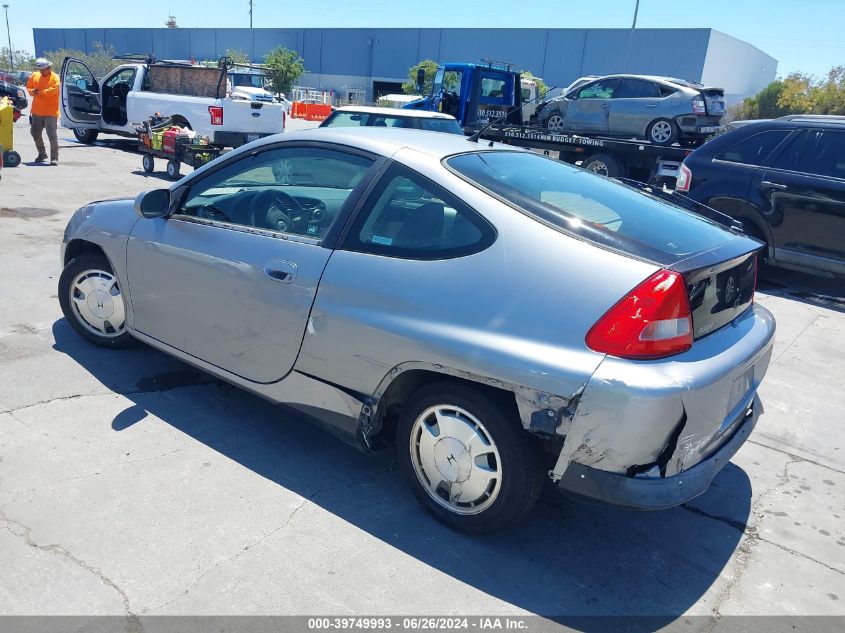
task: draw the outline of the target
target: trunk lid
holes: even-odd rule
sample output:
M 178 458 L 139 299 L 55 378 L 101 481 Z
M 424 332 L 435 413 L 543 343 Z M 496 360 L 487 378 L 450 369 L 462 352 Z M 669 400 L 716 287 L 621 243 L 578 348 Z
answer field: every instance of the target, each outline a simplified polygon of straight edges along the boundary
M 692 318 L 693 339 L 698 340 L 727 325 L 752 305 L 756 283 L 758 243 L 749 239 L 740 237 L 726 245 L 707 253 L 703 253 L 669 268 L 684 274 Z
M 720 116 L 724 115 L 725 111 L 724 90 L 720 88 L 702 88 L 700 92 L 705 102 L 706 111 L 709 115 Z

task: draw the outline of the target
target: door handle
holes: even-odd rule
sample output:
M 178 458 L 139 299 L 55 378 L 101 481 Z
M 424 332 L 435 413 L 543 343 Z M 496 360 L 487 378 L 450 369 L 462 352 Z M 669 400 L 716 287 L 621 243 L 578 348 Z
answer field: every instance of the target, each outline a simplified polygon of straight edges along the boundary
M 609 104 L 605 103 L 604 103 L 600 106 L 605 109 L 609 108 Z
M 295 263 L 288 261 L 274 261 L 266 265 L 263 270 L 265 276 L 274 281 L 284 283 L 290 283 L 296 278 L 297 266 Z
M 646 107 L 651 108 L 656 108 L 657 106 L 657 104 L 646 104 Z
M 764 187 L 773 189 L 784 190 L 788 188 L 788 186 L 783 184 L 766 181 L 762 181 L 761 184 Z

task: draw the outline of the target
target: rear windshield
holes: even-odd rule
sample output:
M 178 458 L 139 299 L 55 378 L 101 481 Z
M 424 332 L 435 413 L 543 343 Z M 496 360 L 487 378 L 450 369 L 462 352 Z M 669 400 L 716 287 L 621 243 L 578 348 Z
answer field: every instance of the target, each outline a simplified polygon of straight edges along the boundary
M 444 119 L 410 116 L 406 117 L 388 114 L 349 112 L 340 111 L 335 113 L 323 123 L 320 127 L 357 127 L 361 126 L 388 127 L 419 129 L 463 135 L 463 131 L 455 119 Z
M 554 228 L 589 239 L 600 244 L 665 265 L 675 262 L 691 254 L 711 249 L 731 240 L 734 235 L 719 226 L 677 206 L 614 181 L 559 161 L 528 152 L 486 151 L 458 155 L 445 159 L 448 167 L 475 185 L 490 192 L 529 215 Z

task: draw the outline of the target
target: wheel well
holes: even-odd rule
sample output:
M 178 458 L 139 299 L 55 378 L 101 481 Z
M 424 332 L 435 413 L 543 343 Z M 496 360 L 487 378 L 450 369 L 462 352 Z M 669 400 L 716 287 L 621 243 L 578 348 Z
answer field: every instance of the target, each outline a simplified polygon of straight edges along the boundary
M 756 232 L 766 243 L 771 248 L 772 240 L 767 224 L 756 209 L 743 201 L 727 199 L 711 199 L 707 204 L 718 211 L 725 213 L 741 221 L 745 224 L 751 225 L 753 232 L 756 228 Z
M 66 265 L 73 259 L 83 254 L 92 254 L 99 255 L 106 257 L 105 253 L 99 245 L 86 241 L 86 240 L 77 239 L 71 241 L 66 248 L 64 260 L 63 264 Z
M 193 129 L 187 119 L 183 116 L 178 114 L 171 116 L 173 124 L 182 127 L 186 127 L 190 129 Z
M 377 436 L 382 440 L 392 442 L 395 438 L 397 425 L 403 406 L 414 392 L 426 385 L 435 382 L 449 382 L 466 385 L 489 394 L 491 398 L 495 398 L 511 411 L 515 421 L 519 421 L 518 410 L 513 392 L 481 383 L 477 381 L 428 370 L 408 370 L 398 375 L 390 384 L 379 400 L 373 421 L 374 427 L 378 429 Z

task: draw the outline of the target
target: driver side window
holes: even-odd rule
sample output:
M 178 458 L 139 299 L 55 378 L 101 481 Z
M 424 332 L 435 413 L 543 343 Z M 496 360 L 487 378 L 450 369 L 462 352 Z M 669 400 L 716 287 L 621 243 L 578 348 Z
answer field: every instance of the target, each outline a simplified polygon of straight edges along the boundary
M 240 227 L 246 227 L 322 239 L 338 216 L 344 202 L 372 164 L 371 158 L 328 149 L 311 147 L 292 147 L 267 150 L 255 155 L 243 155 L 225 167 L 203 179 L 189 190 L 175 218 L 182 217 Z

